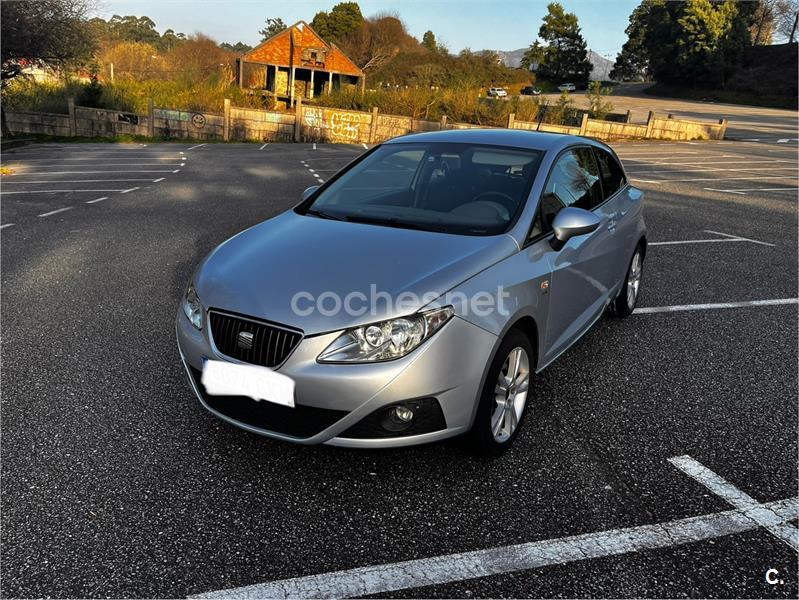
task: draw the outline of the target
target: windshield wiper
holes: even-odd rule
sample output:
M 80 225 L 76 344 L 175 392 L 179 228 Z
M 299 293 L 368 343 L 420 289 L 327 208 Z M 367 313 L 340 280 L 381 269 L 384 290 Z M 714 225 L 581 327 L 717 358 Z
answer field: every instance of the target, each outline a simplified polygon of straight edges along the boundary
M 327 219 L 340 221 L 344 221 L 348 220 L 348 219 L 315 209 L 310 209 L 310 208 L 305 211 L 304 215 L 309 215 L 324 219 Z
M 351 222 L 380 225 L 384 226 L 424 231 L 441 232 L 447 232 L 446 228 L 440 225 L 428 224 L 422 224 L 400 220 L 394 217 L 390 217 L 384 218 L 359 215 L 349 215 L 346 219 Z

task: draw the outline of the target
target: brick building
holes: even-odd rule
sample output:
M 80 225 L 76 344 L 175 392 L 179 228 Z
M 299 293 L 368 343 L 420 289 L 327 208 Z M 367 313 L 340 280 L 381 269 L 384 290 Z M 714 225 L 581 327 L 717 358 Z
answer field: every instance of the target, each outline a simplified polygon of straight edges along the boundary
M 292 104 L 296 97 L 309 98 L 349 85 L 358 85 L 363 89 L 365 82 L 364 72 L 334 44 L 325 42 L 305 21 L 300 21 L 267 40 L 237 59 L 237 80 L 240 87 L 263 90 Z

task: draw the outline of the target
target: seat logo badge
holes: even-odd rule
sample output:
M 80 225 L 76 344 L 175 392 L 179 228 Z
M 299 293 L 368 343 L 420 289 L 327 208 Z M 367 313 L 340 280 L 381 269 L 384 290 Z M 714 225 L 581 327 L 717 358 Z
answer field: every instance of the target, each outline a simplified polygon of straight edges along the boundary
M 252 349 L 253 346 L 254 334 L 250 332 L 243 331 L 238 334 L 237 339 L 237 344 L 238 348 L 246 350 Z

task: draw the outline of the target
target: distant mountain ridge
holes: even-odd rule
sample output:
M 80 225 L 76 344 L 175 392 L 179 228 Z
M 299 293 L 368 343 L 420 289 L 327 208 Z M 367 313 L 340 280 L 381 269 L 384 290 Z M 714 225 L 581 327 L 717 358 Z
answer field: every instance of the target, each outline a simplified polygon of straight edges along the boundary
M 613 61 L 609 60 L 593 51 L 589 50 L 588 57 L 593 67 L 589 78 L 592 80 L 610 80 L 609 74 L 613 67 Z M 527 49 L 526 48 L 508 51 L 494 51 L 498 56 L 502 63 L 509 67 L 514 68 L 520 67 L 522 58 Z

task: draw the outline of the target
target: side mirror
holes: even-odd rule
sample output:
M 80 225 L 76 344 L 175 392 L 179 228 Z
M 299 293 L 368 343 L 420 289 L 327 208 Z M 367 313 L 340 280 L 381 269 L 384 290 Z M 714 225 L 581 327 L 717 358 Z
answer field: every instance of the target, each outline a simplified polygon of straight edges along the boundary
M 560 250 L 571 238 L 593 232 L 600 226 L 600 219 L 592 212 L 582 209 L 574 207 L 567 207 L 558 212 L 553 222 L 554 237 L 550 243 L 554 250 Z
M 302 195 L 302 199 L 303 201 L 309 198 L 320 186 L 316 185 L 307 188 L 303 191 Z

